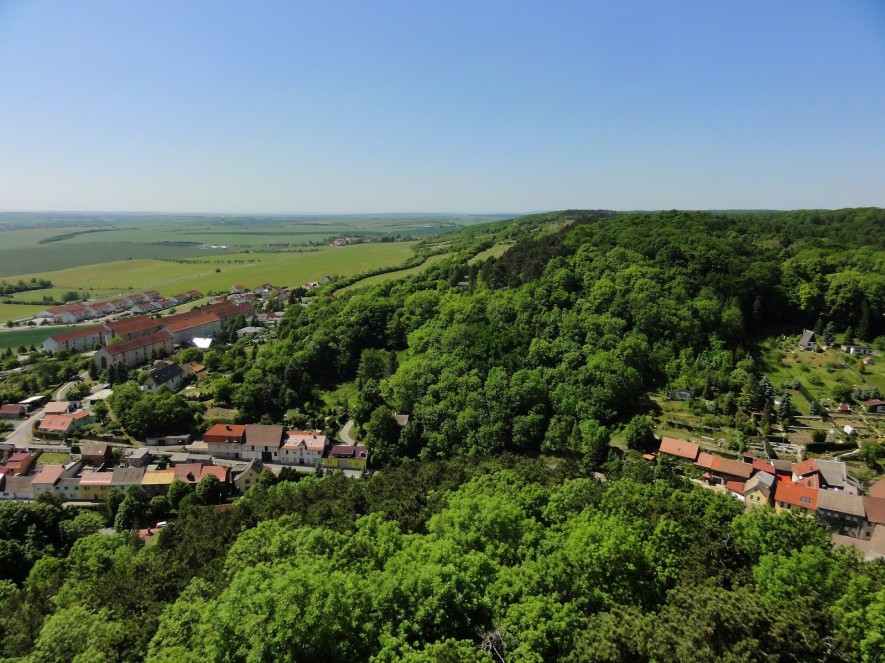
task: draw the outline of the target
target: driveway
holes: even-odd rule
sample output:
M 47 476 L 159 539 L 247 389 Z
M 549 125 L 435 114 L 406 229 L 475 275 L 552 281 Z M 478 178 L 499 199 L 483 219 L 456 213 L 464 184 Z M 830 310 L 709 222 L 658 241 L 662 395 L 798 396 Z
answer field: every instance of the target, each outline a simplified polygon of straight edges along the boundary
M 340 430 L 338 434 L 339 439 L 346 445 L 354 445 L 359 443 L 350 435 L 352 430 L 355 423 L 353 420 L 348 420 L 345 424 Z
M 17 449 L 26 449 L 33 444 L 33 439 L 31 433 L 32 427 L 40 418 L 43 411 L 39 409 L 27 418 L 13 424 L 16 426 L 13 432 L 9 433 L 6 438 L 5 442 L 14 444 Z

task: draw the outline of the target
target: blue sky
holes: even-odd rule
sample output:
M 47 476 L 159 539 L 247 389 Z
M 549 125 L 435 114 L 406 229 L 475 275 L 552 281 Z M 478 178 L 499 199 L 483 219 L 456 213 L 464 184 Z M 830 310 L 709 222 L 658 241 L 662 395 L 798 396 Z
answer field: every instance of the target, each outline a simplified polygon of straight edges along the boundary
M 652 2 L 415 2 L 216 2 L 0 1 L 0 210 L 109 210 L 339 213 L 401 211 L 515 212 L 567 208 L 651 209 L 781 208 L 885 205 L 885 4 L 879 0 L 832 1 Z

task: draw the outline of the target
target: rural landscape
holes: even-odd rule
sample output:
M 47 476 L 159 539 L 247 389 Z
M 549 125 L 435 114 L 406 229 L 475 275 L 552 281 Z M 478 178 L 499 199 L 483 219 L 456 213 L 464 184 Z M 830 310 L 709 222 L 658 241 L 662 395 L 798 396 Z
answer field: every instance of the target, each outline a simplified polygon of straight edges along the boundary
M 0 558 L 0 663 L 884 663 L 885 652 L 885 2 L 841 2 L 432 2 L 0 1 Z
M 0 644 L 6 658 L 174 661 L 213 660 L 595 660 L 808 659 L 837 653 L 843 660 L 879 660 L 885 552 L 885 269 L 885 248 L 868 240 L 885 221 L 880 209 L 744 213 L 564 211 L 503 220 L 469 219 L 418 236 L 391 232 L 380 220 L 285 248 L 253 243 L 171 262 L 144 257 L 130 274 L 117 261 L 12 275 L 7 284 L 53 285 L 26 292 L 76 291 L 9 319 L 4 335 L 35 334 L 3 352 L 0 384 L 6 440 L 0 506 L 6 590 Z M 329 631 L 345 615 L 352 627 Z M 52 657 L 62 636 L 68 653 Z

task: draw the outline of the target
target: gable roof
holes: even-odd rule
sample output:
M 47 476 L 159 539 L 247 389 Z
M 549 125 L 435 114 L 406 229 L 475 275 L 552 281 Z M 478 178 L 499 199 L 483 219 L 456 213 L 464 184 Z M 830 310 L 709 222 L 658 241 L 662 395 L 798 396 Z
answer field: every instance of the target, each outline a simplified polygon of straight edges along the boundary
M 80 449 L 81 453 L 81 456 L 107 456 L 110 449 L 109 445 L 104 443 L 100 443 L 96 444 L 91 444 L 81 445 Z
M 876 524 L 885 524 L 885 498 L 880 498 L 868 496 L 863 496 L 862 498 L 867 521 Z
M 242 438 L 245 432 L 245 425 L 229 424 L 225 424 L 219 423 L 212 426 L 203 434 L 203 438 L 209 437 Z
M 776 470 L 774 465 L 761 459 L 753 459 L 752 463 L 752 467 L 755 471 L 772 475 L 776 474 Z
M 172 335 L 168 330 L 163 329 L 148 335 L 135 338 L 106 346 L 104 350 L 113 357 L 129 351 L 173 340 Z
M 0 413 L 7 414 L 14 414 L 19 415 L 25 411 L 25 406 L 20 404 L 5 404 L 0 407 Z
M 58 481 L 65 469 L 63 465 L 59 464 L 48 464 L 43 466 L 41 470 L 33 477 L 33 484 L 38 485 L 53 485 Z
M 196 483 L 200 480 L 203 466 L 199 463 L 187 463 L 174 466 L 174 478 L 187 483 Z
M 293 430 L 287 432 L 287 439 L 283 447 L 289 449 L 296 449 L 303 445 L 308 451 L 322 452 L 325 448 L 328 442 L 327 437 L 316 431 L 309 431 Z
M 156 368 L 150 371 L 147 379 L 151 380 L 157 385 L 162 385 L 184 374 L 184 372 L 178 364 L 171 363 Z
M 867 407 L 873 407 L 885 405 L 885 401 L 878 399 L 872 399 L 870 400 L 862 401 L 861 404 Z
M 130 318 L 126 318 L 106 323 L 104 324 L 111 332 L 115 336 L 122 336 L 143 331 L 154 327 L 158 328 L 162 326 L 162 321 L 151 318 L 147 316 L 142 315 Z
M 759 472 L 753 476 L 745 483 L 745 492 L 748 493 L 754 490 L 758 490 L 769 496 L 773 493 L 775 484 L 777 481 L 775 475 L 765 472 Z
M 117 467 L 113 469 L 112 478 L 112 485 L 141 485 L 145 471 L 143 468 L 135 467 Z
M 245 444 L 248 446 L 266 446 L 276 448 L 281 446 L 285 432 L 285 427 L 280 425 L 249 424 L 245 426 Z
M 753 472 L 753 465 L 735 460 L 727 459 L 717 455 L 704 452 L 699 455 L 695 465 L 710 470 L 717 473 L 740 477 L 745 479 L 750 478 Z
M 693 461 L 697 459 L 700 449 L 699 445 L 684 440 L 666 437 L 663 436 L 659 450 L 661 453 L 665 453 L 688 459 Z
M 847 471 L 844 462 L 840 461 L 816 459 L 816 463 L 820 476 L 827 485 L 833 487 L 843 487 L 847 482 Z
M 780 502 L 810 510 L 816 510 L 819 490 L 787 482 L 777 482 L 775 492 L 775 499 Z
M 47 414 L 40 422 L 38 426 L 38 430 L 50 432 L 67 432 L 73 424 L 75 417 L 70 414 Z
M 885 478 L 881 479 L 870 487 L 867 492 L 869 496 L 880 498 L 885 498 Z
M 113 472 L 101 471 L 95 471 L 91 472 L 85 472 L 80 476 L 80 486 L 108 486 L 112 485 L 114 476 Z
M 826 490 L 820 490 L 818 494 L 817 507 L 821 509 L 854 516 L 865 517 L 864 503 L 861 496 L 851 494 L 844 491 Z
M 98 334 L 102 335 L 106 333 L 106 328 L 100 325 L 96 325 L 94 326 L 84 327 L 54 335 L 49 338 L 59 344 L 68 341 L 87 337 Z
M 228 483 L 229 471 L 227 467 L 215 465 L 203 465 L 200 474 L 200 480 L 209 475 L 214 475 L 223 483 Z
M 220 320 L 219 316 L 213 313 L 200 313 L 196 315 L 189 315 L 186 318 L 172 321 L 165 324 L 165 328 L 173 332 L 179 332 L 217 322 Z
M 814 331 L 810 330 L 804 330 L 801 338 L 799 343 L 803 346 L 807 345 L 814 340 L 815 335 Z
M 792 470 L 795 475 L 802 477 L 817 472 L 818 468 L 814 459 L 808 459 L 798 463 L 793 463 Z

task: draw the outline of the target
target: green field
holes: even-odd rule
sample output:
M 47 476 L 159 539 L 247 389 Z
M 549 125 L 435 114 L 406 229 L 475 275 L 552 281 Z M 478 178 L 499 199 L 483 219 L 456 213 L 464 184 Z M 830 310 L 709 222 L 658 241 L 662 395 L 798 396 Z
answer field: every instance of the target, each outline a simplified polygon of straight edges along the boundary
M 12 348 L 15 349 L 22 345 L 27 347 L 33 344 L 38 347 L 44 340 L 50 336 L 68 331 L 75 328 L 74 326 L 52 326 L 54 327 L 17 328 L 0 330 L 0 349 Z
M 46 305 L 21 305 L 0 303 L 0 323 L 5 323 L 10 320 L 19 320 L 31 316 L 40 311 L 45 309 Z
M 490 257 L 499 257 L 510 248 L 513 244 L 511 241 L 497 244 L 490 248 L 475 255 L 469 262 L 472 263 L 483 261 Z
M 113 293 L 144 289 L 156 289 L 163 295 L 171 295 L 189 289 L 196 289 L 202 292 L 226 292 L 235 284 L 242 284 L 252 287 L 265 282 L 283 286 L 295 286 L 327 276 L 349 276 L 377 267 L 400 264 L 413 255 L 413 243 L 370 243 L 339 247 L 326 246 L 312 252 L 243 253 L 179 262 L 173 262 L 147 259 L 104 263 L 53 271 L 21 275 L 25 281 L 33 277 L 50 279 L 57 288 L 81 290 L 90 287 Z M 235 260 L 251 261 L 239 263 Z
M 368 277 L 357 282 L 340 290 L 334 291 L 337 293 L 343 293 L 357 289 L 371 286 L 388 281 L 403 278 L 420 272 L 424 270 L 428 267 L 447 258 L 451 257 L 452 254 L 441 254 L 432 256 L 420 265 L 413 267 Z

